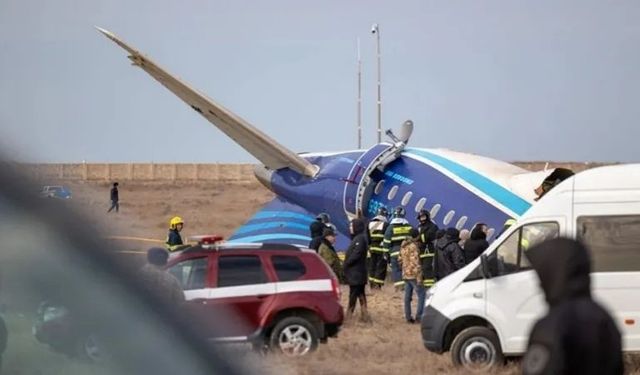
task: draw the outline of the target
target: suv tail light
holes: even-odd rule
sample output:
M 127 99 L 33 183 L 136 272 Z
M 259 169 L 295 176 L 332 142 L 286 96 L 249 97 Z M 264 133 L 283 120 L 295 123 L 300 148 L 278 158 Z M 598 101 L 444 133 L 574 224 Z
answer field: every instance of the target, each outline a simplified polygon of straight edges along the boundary
M 340 300 L 341 296 L 341 292 L 340 287 L 338 280 L 334 275 L 331 280 L 332 284 L 332 290 L 337 300 Z

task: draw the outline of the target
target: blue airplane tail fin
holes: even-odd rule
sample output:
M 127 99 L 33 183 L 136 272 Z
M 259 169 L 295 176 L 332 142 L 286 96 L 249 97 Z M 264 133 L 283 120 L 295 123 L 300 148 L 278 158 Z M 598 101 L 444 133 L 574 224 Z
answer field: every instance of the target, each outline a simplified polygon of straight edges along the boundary
M 257 212 L 244 224 L 237 229 L 229 239 L 230 242 L 245 243 L 257 242 L 274 243 L 281 243 L 308 246 L 311 241 L 309 227 L 314 220 L 316 215 L 297 205 L 291 203 L 281 198 L 276 197 Z M 336 247 L 337 251 L 344 251 L 349 243 L 348 237 L 338 231 Z

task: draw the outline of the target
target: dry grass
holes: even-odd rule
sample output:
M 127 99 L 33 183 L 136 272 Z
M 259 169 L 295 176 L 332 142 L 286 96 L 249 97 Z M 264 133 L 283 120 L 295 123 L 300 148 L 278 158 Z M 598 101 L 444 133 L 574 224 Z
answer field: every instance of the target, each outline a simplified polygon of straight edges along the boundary
M 317 352 L 307 358 L 296 360 L 275 356 L 265 359 L 267 364 L 276 374 L 288 370 L 291 374 L 318 375 L 341 374 L 350 375 L 365 374 L 369 375 L 408 374 L 465 374 L 469 372 L 453 368 L 449 354 L 438 355 L 427 351 L 422 344 L 419 324 L 407 324 L 404 319 L 401 293 L 395 293 L 389 286 L 382 291 L 368 295 L 368 302 L 373 324 L 360 323 L 357 318 L 345 324 L 337 339 L 330 339 L 328 344 L 320 346 Z M 493 373 L 500 374 L 515 374 L 519 372 L 518 365 L 513 363 Z M 347 289 L 343 289 L 343 305 L 346 305 Z

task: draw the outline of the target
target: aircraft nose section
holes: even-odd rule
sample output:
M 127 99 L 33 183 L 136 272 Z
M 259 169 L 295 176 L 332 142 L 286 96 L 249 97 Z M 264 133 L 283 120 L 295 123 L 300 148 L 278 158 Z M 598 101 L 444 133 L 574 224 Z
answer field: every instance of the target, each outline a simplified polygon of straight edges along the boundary
M 271 182 L 273 173 L 273 170 L 269 169 L 263 165 L 256 165 L 254 168 L 254 174 L 257 179 L 262 185 L 268 189 L 273 192 L 274 190 Z

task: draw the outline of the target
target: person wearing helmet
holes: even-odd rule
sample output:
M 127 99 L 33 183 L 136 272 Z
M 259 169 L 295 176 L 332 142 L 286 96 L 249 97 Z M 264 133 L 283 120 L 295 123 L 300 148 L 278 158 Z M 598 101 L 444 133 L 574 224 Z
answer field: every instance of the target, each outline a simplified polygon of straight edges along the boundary
M 376 216 L 369 222 L 368 227 L 369 252 L 370 256 L 369 282 L 372 289 L 381 289 L 385 282 L 387 267 L 387 262 L 384 255 L 389 251 L 383 247 L 383 242 L 385 233 L 388 226 L 388 212 L 386 207 L 382 206 L 378 208 Z
M 184 222 L 181 217 L 175 216 L 170 221 L 169 230 L 166 242 L 167 249 L 171 252 L 176 251 L 184 247 L 184 244 L 180 233 L 184 226 Z
M 392 279 L 396 291 L 401 290 L 404 284 L 402 277 L 401 269 L 398 260 L 401 245 L 404 240 L 410 237 L 410 233 L 413 228 L 405 218 L 406 212 L 404 207 L 399 206 L 394 209 L 393 218 L 386 230 L 383 243 L 384 248 L 388 251 L 388 255 L 391 265 Z
M 436 234 L 439 228 L 436 224 L 431 221 L 429 211 L 425 209 L 421 209 L 417 215 L 419 236 L 418 246 L 419 245 L 422 276 L 422 282 L 424 287 L 429 288 L 434 284 L 435 280 L 434 269 L 433 265 L 434 261 L 435 249 Z
M 335 227 L 330 223 L 330 218 L 329 214 L 325 213 L 321 213 L 317 215 L 317 216 L 315 221 L 311 223 L 309 228 L 311 240 L 308 247 L 318 252 L 320 246 L 323 240 L 323 233 L 326 228 L 329 228 L 335 231 Z

